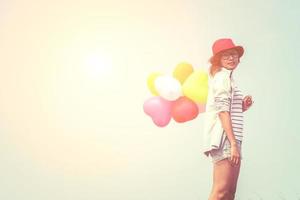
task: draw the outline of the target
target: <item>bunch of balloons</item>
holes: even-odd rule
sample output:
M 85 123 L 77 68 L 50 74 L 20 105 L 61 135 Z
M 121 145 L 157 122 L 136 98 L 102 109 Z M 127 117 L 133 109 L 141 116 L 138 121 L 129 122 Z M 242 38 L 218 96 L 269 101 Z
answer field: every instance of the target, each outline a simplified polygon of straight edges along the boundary
M 208 92 L 208 75 L 206 71 L 202 70 L 194 70 L 192 65 L 186 62 L 180 62 L 175 68 L 172 75 L 164 75 L 158 72 L 151 73 L 148 77 L 147 81 L 147 85 L 150 91 L 154 96 L 151 97 L 144 102 L 143 107 L 145 113 L 150 116 L 155 124 L 160 127 L 163 127 L 169 124 L 172 117 L 176 122 L 181 123 L 195 119 L 199 113 L 205 112 L 206 101 Z

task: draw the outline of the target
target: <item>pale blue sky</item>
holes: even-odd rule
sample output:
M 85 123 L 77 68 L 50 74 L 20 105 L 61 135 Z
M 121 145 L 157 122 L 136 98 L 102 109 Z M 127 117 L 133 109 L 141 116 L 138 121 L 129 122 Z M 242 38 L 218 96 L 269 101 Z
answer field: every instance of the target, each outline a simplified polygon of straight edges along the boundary
M 234 73 L 234 77 L 245 95 L 250 94 L 255 102 L 252 108 L 245 113 L 245 134 L 243 144 L 243 161 L 236 195 L 238 200 L 274 200 L 279 199 L 296 200 L 300 198 L 299 171 L 300 166 L 299 102 L 300 47 L 299 36 L 300 3 L 295 0 L 241 1 L 237 0 L 219 1 L 172 0 L 160 1 L 133 0 L 127 1 L 105 1 L 87 0 L 82 2 L 66 0 L 45 2 L 34 0 L 24 1 L 16 0 L 10 1 L 0 0 L 0 64 L 1 68 L 0 79 L 0 199 L 13 200 L 54 200 L 94 200 L 98 199 L 105 200 L 203 200 L 208 198 L 212 181 L 212 163 L 201 153 L 203 121 L 202 115 L 188 123 L 178 124 L 173 121 L 166 127 L 158 129 L 143 112 L 142 107 L 144 101 L 151 95 L 146 86 L 147 75 L 156 71 L 170 74 L 178 62 L 187 61 L 197 68 L 208 68 L 212 42 L 221 37 L 230 37 L 238 44 L 244 46 L 245 53 L 238 68 Z M 99 69 L 86 64 L 91 55 L 99 55 Z

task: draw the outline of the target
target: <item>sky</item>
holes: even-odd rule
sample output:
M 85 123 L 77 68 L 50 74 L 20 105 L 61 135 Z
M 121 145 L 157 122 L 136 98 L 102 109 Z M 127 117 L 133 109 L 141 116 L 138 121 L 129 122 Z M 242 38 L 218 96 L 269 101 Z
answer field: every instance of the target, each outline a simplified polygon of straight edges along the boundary
M 232 38 L 235 43 L 244 47 L 245 52 L 238 67 L 234 73 L 234 78 L 244 94 L 252 95 L 255 104 L 245 113 L 244 137 L 242 149 L 243 157 L 236 196 L 238 200 L 300 199 L 299 170 L 300 164 L 299 106 L 300 44 L 298 40 L 300 33 L 300 3 L 295 0 L 242 1 L 238 0 L 219 1 L 187 0 L 148 1 L 144 0 L 112 1 L 91 0 L 77 1 L 0 0 L 0 174 L 0 199 L 15 200 L 23 199 L 34 200 L 45 199 L 100 200 L 176 200 L 183 199 L 198 200 L 207 199 L 212 185 L 212 163 L 202 152 L 203 113 L 187 123 L 177 123 L 173 120 L 164 128 L 157 127 L 143 111 L 143 102 L 152 96 L 147 87 L 147 78 L 153 71 L 171 75 L 177 64 L 184 61 L 193 65 L 194 69 L 208 69 L 212 43 L 219 38 Z

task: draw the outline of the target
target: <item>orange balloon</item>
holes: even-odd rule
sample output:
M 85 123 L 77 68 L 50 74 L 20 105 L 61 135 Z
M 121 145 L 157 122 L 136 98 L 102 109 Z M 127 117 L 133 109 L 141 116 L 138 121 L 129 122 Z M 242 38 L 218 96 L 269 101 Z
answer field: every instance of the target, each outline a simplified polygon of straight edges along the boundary
M 184 96 L 182 96 L 176 100 L 172 106 L 171 113 L 172 116 L 175 121 L 181 123 L 195 119 L 198 115 L 199 114 L 199 110 L 197 104 L 195 103 L 190 99 Z
M 186 62 L 182 62 L 178 64 L 175 68 L 173 72 L 173 77 L 177 79 L 182 85 L 188 77 L 192 74 L 194 70 L 192 65 Z

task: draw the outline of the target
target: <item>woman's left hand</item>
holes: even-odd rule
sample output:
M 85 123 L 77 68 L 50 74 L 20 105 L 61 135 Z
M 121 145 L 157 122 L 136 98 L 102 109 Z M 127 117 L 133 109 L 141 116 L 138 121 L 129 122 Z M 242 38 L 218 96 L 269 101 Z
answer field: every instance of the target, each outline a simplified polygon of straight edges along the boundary
M 253 105 L 254 101 L 252 100 L 252 96 L 250 95 L 248 95 L 243 98 L 242 108 L 243 106 L 243 111 L 246 111 L 247 110 Z

